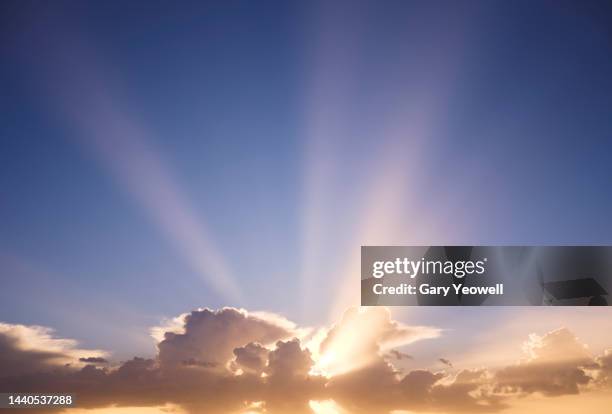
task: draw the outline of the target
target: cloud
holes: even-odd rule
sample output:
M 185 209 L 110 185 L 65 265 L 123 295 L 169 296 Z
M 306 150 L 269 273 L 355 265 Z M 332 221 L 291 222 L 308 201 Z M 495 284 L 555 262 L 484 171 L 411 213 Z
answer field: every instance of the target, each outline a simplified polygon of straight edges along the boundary
M 400 382 L 398 375 L 391 365 L 385 362 L 381 358 L 366 367 L 336 376 L 331 378 L 327 386 L 331 396 L 341 406 L 351 413 L 386 412 L 400 408 L 396 397 L 394 398 Z
M 275 350 L 270 352 L 268 361 L 267 372 L 271 379 L 285 380 L 297 378 L 302 379 L 306 379 L 313 363 L 310 352 L 301 348 L 299 340 L 297 338 L 285 342 L 281 341 L 277 342 Z
M 439 383 L 433 386 L 430 391 L 431 400 L 436 408 L 448 411 L 467 412 L 471 413 L 478 412 L 495 412 L 500 411 L 508 407 L 507 400 L 505 396 L 497 394 L 494 390 L 492 382 L 493 379 L 489 371 L 485 369 L 477 369 L 475 370 L 463 370 L 458 373 L 452 382 L 448 383 Z
M 81 362 L 91 364 L 105 364 L 109 362 L 104 358 L 98 357 L 97 357 L 83 357 L 79 358 L 80 363 Z
M 561 328 L 540 336 L 534 334 L 530 335 L 529 339 L 524 345 L 523 350 L 528 356 L 530 362 L 536 361 L 541 363 L 546 362 L 573 361 L 581 361 L 590 360 L 591 356 L 586 345 L 581 343 L 567 328 Z
M 117 365 L 96 366 L 106 361 L 106 354 L 78 349 L 74 341 L 54 338 L 48 328 L 0 324 L 0 388 L 19 392 L 78 393 L 80 408 L 117 407 L 178 407 L 186 413 L 228 414 L 233 413 L 283 414 L 288 412 L 302 414 L 329 408 L 347 414 L 391 413 L 395 411 L 434 412 L 494 413 L 507 408 L 517 396 L 542 394 L 550 397 L 586 391 L 595 386 L 609 386 L 612 373 L 612 349 L 593 359 L 586 347 L 569 330 L 561 329 L 541 335 L 531 335 L 524 345 L 525 359 L 516 364 L 498 369 L 456 370 L 454 374 L 423 369 L 402 373 L 392 364 L 408 355 L 392 349 L 385 351 L 393 343 L 408 343 L 423 337 L 423 332 L 439 332 L 433 328 L 409 327 L 392 320 L 384 309 L 361 311 L 351 308 L 338 323 L 325 332 L 317 353 L 303 345 L 299 337 L 301 330 L 280 316 L 252 313 L 240 309 L 224 308 L 219 310 L 199 309 L 181 317 L 182 324 L 165 333 L 154 358 L 137 357 Z M 329 349 L 350 351 L 350 345 L 358 349 L 352 356 L 373 352 L 366 361 L 331 376 L 313 375 L 318 358 L 329 357 Z M 347 340 L 347 348 L 336 348 L 340 339 Z
M 592 379 L 587 372 L 587 368 L 593 365 L 594 361 L 585 345 L 581 343 L 568 329 L 561 328 L 541 336 L 531 335 L 523 347 L 528 358 L 517 365 L 504 368 L 497 372 L 496 377 L 498 386 L 506 391 L 522 393 L 533 393 L 538 392 L 548 396 L 554 396 L 579 393 L 581 386 L 586 386 Z
M 37 372 L 46 372 L 68 364 L 83 365 L 79 363 L 81 358 L 103 358 L 108 354 L 98 350 L 89 350 L 79 349 L 77 341 L 57 338 L 53 336 L 53 330 L 45 327 L 17 325 L 0 323 L 0 371 L 4 376 L 13 375 L 22 375 Z
M 79 405 L 84 407 L 125 406 L 162 406 L 168 404 L 178 404 L 189 412 L 228 413 L 255 407 L 265 408 L 270 413 L 310 411 L 308 402 L 324 389 L 324 380 L 308 375 L 313 363 L 309 350 L 303 348 L 297 336 L 304 334 L 283 317 L 269 313 L 250 313 L 242 309 L 225 308 L 218 310 L 200 309 L 178 318 L 184 322 L 182 327 L 174 326 L 170 332 L 164 333 L 155 358 L 134 358 L 113 368 L 97 368 L 104 358 L 92 351 L 78 350 L 74 341 L 47 338 L 50 330 L 36 327 L 6 326 L 10 334 L 0 335 L 2 355 L 0 359 L 0 388 L 23 392 L 67 392 L 79 394 Z M 35 337 L 38 346 L 28 348 L 22 345 Z M 23 369 L 25 360 L 29 363 L 28 369 Z M 80 361 L 78 365 L 65 365 Z
M 268 358 L 269 350 L 261 345 L 256 343 L 251 342 L 246 345 L 247 346 L 235 348 L 233 352 L 236 357 L 234 363 L 235 369 L 240 369 L 248 373 L 261 374 L 265 369 Z
M 392 349 L 388 352 L 387 357 L 391 357 L 396 359 L 399 360 L 403 360 L 405 359 L 412 360 L 415 358 L 414 357 L 406 353 L 393 349 Z
M 596 367 L 597 379 L 598 383 L 605 386 L 612 387 L 612 348 L 610 349 L 606 349 L 602 355 L 596 358 Z
M 363 414 L 375 412 L 385 413 L 404 410 L 421 411 L 470 412 L 496 412 L 505 408 L 504 398 L 493 393 L 490 383 L 490 375 L 484 370 L 472 371 L 464 370 L 454 377 L 450 377 L 445 373 L 426 370 L 414 370 L 402 377 L 389 363 L 381 360 L 363 369 L 331 378 L 328 385 L 331 397 L 350 413 Z
M 367 307 L 363 308 L 350 308 L 345 311 L 340 321 L 331 328 L 320 345 L 321 358 L 318 362 L 317 367 L 320 371 L 336 375 L 366 366 L 379 357 L 381 353 L 394 347 L 407 345 L 420 340 L 434 338 L 440 336 L 440 330 L 436 328 L 423 326 L 406 326 L 391 319 L 388 309 L 380 307 Z
M 179 366 L 186 361 L 204 361 L 211 364 L 223 365 L 233 358 L 235 349 L 251 342 L 257 342 L 263 344 L 269 344 L 281 339 L 292 337 L 293 333 L 287 324 L 279 323 L 279 318 L 273 319 L 251 314 L 243 310 L 231 308 L 225 308 L 215 311 L 208 309 L 197 310 L 184 317 L 183 333 L 166 332 L 163 340 L 158 344 L 159 354 L 159 363 L 166 367 Z
M 161 321 L 160 325 L 150 328 L 149 333 L 152 338 L 158 343 L 164 340 L 166 333 L 184 334 L 185 323 L 185 319 L 190 313 L 185 313 L 173 318 L 165 318 Z
M 448 359 L 442 358 L 437 359 L 443 364 L 451 368 L 453 368 L 453 365 Z
M 278 341 L 275 348 L 269 355 L 268 364 L 266 370 L 267 375 L 266 410 L 275 413 L 312 413 L 309 401 L 322 395 L 324 391 L 325 380 L 321 377 L 313 377 L 309 375 L 313 362 L 310 351 L 302 348 L 299 340 L 295 338 L 289 341 Z

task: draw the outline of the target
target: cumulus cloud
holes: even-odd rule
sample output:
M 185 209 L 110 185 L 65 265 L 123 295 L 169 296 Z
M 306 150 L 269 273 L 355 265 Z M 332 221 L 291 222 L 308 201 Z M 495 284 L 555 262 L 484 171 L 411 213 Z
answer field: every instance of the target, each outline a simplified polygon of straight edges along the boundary
M 540 336 L 533 334 L 525 344 L 524 349 L 527 359 L 516 365 L 507 367 L 497 372 L 496 379 L 499 387 L 510 392 L 533 393 L 537 392 L 550 396 L 579 393 L 580 387 L 588 384 L 592 379 L 587 373 L 587 368 L 593 365 L 594 361 L 585 345 L 580 342 L 569 330 L 562 328 Z
M 505 397 L 496 393 L 493 386 L 491 373 L 485 369 L 478 369 L 476 370 L 463 370 L 458 373 L 450 383 L 441 383 L 437 384 L 431 388 L 430 394 L 434 407 L 448 411 L 456 411 L 473 413 L 476 412 L 496 412 L 507 408 L 508 404 Z
M 310 352 L 301 348 L 299 340 L 296 338 L 292 340 L 284 342 L 280 340 L 276 345 L 276 349 L 269 354 L 267 372 L 270 378 L 282 380 L 292 379 L 296 378 L 303 379 L 307 377 L 313 363 Z
M 232 308 L 224 308 L 217 311 L 203 309 L 194 311 L 184 317 L 184 325 L 181 333 L 173 332 L 166 332 L 163 339 L 158 345 L 160 363 L 166 367 L 179 366 L 188 361 L 197 361 L 220 366 L 228 362 L 233 356 L 233 350 L 250 342 L 257 342 L 263 344 L 269 344 L 281 339 L 289 338 L 294 334 L 289 325 L 279 322 L 281 318 L 273 318 L 250 314 L 246 311 Z
M 514 365 L 495 370 L 484 369 L 470 370 L 457 368 L 453 374 L 423 369 L 402 373 L 392 364 L 407 355 L 388 348 L 393 344 L 405 344 L 439 334 L 438 329 L 406 326 L 392 320 L 386 310 L 349 310 L 339 322 L 325 332 L 316 353 L 301 342 L 298 328 L 281 317 L 252 313 L 239 309 L 225 308 L 218 310 L 201 309 L 182 316 L 182 326 L 176 326 L 162 336 L 155 358 L 135 358 L 115 366 L 105 363 L 107 356 L 103 353 L 78 349 L 74 341 L 54 338 L 49 329 L 2 324 L 0 330 L 0 388 L 20 392 L 78 393 L 80 407 L 131 406 L 151 407 L 170 406 L 179 407 L 187 413 L 259 413 L 263 414 L 312 413 L 312 408 L 330 404 L 341 413 L 364 414 L 402 411 L 421 412 L 497 412 L 509 406 L 514 397 L 537 393 L 552 397 L 586 390 L 586 386 L 609 386 L 612 375 L 612 349 L 593 359 L 586 347 L 569 330 L 561 329 L 540 336 L 532 335 L 524 345 L 525 359 Z M 335 357 L 329 350 L 340 351 L 344 349 L 353 357 L 372 352 L 365 363 L 352 364 L 348 369 L 326 376 L 314 374 L 318 359 Z M 351 354 L 350 347 L 356 347 L 358 351 Z
M 607 349 L 602 355 L 596 358 L 596 362 L 597 366 L 596 370 L 597 372 L 597 379 L 599 383 L 608 386 L 612 386 L 612 349 Z
M 365 368 L 331 378 L 328 384 L 328 388 L 333 399 L 352 414 L 363 414 L 375 412 L 386 413 L 403 410 L 422 411 L 469 412 L 496 412 L 506 408 L 503 397 L 494 394 L 490 381 L 490 375 L 484 370 L 475 371 L 463 370 L 453 378 L 444 373 L 425 370 L 414 370 L 402 377 L 389 363 L 380 360 Z
M 582 343 L 566 328 L 561 328 L 540 336 L 534 334 L 530 335 L 529 339 L 524 345 L 523 350 L 528 355 L 529 361 L 543 363 L 548 362 L 571 361 L 586 361 L 591 359 L 591 356 L 586 345 Z
M 250 342 L 246 346 L 235 348 L 233 352 L 235 356 L 234 365 L 235 369 L 240 369 L 248 373 L 262 374 L 265 368 L 268 358 L 269 350 L 261 345 L 259 344 Z
M 267 375 L 267 392 L 265 409 L 270 412 L 287 413 L 311 413 L 309 401 L 322 395 L 324 391 L 325 380 L 320 377 L 314 377 L 309 375 L 313 362 L 310 351 L 302 348 L 299 339 L 295 338 L 289 341 L 278 341 L 274 350 L 270 352 L 266 371 Z
M 298 338 L 302 333 L 286 319 L 270 313 L 250 313 L 241 309 L 225 308 L 220 310 L 200 309 L 174 319 L 183 321 L 183 327 L 175 326 L 163 335 L 155 358 L 134 358 L 114 368 L 98 368 L 107 355 L 78 349 L 74 341 L 54 339 L 49 336 L 51 331 L 45 328 L 5 325 L 0 335 L 0 389 L 9 389 L 19 392 L 62 392 L 79 393 L 79 406 L 94 407 L 113 405 L 160 406 L 170 403 L 178 404 L 190 412 L 225 413 L 260 409 L 273 414 L 290 408 L 292 412 L 307 411 L 309 400 L 324 388 L 324 382 L 308 374 L 312 365 L 311 353 L 303 348 Z

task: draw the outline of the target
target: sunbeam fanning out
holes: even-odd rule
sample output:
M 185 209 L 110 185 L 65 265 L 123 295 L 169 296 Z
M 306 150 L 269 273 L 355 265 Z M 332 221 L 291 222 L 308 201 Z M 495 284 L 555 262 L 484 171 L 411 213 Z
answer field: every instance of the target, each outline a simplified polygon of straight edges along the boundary
M 518 246 L 608 246 L 612 241 L 612 139 L 612 1 L 363 0 L 251 1 L 2 0 L 0 4 L 0 410 L 7 394 L 75 395 L 76 406 L 50 408 L 56 414 L 477 414 L 610 414 L 612 403 L 612 306 L 572 306 L 612 304 L 609 286 L 598 281 L 610 264 L 598 254 L 550 263 Z M 535 306 L 505 306 L 515 299 L 515 294 Z M 368 246 L 397 247 L 371 253 Z M 585 297 L 569 297 L 574 288 Z
M 327 309 L 328 320 L 333 321 L 346 307 L 359 305 L 358 277 L 359 273 L 359 246 L 371 244 L 416 244 L 453 238 L 458 225 L 447 225 L 445 218 L 451 215 L 456 204 L 451 195 L 456 189 L 448 189 L 444 194 L 430 191 L 428 179 L 437 173 L 433 155 L 449 133 L 447 123 L 450 101 L 456 86 L 454 81 L 464 68 L 468 39 L 472 36 L 470 12 L 460 13 L 445 33 L 417 23 L 411 29 L 416 37 L 432 37 L 437 45 L 433 50 L 421 50 L 425 45 L 413 44 L 422 60 L 416 63 L 411 55 L 392 57 L 397 70 L 384 71 L 375 63 L 366 65 L 376 78 L 384 76 L 384 81 L 396 85 L 392 90 L 379 90 L 377 82 L 352 70 L 353 65 L 374 51 L 358 41 L 366 34 L 367 8 L 356 7 L 351 16 L 344 16 L 341 5 L 325 3 L 315 15 L 314 51 L 304 106 L 305 131 L 301 225 L 302 259 L 300 268 L 303 313 L 321 292 L 314 288 L 325 279 L 333 298 Z M 393 101 L 386 112 L 371 106 L 369 100 L 362 101 L 359 96 L 367 90 L 368 98 Z M 360 167 L 347 179 L 346 170 L 353 162 Z M 425 202 L 419 195 L 426 191 L 429 199 Z M 407 77 L 401 68 L 410 69 L 411 76 Z M 338 24 L 341 15 L 343 24 Z
M 217 249 L 200 213 L 193 208 L 185 192 L 153 143 L 154 133 L 138 120 L 116 97 L 121 94 L 112 81 L 103 75 L 103 63 L 89 50 L 73 45 L 72 53 L 59 54 L 64 58 L 63 65 L 54 67 L 53 75 L 63 80 L 67 87 L 59 90 L 47 85 L 53 105 L 58 108 L 66 123 L 72 127 L 77 139 L 100 163 L 113 176 L 117 183 L 147 214 L 181 258 L 219 293 L 232 302 L 240 302 L 242 297 L 241 291 L 221 253 Z M 65 72 L 70 67 L 70 73 Z

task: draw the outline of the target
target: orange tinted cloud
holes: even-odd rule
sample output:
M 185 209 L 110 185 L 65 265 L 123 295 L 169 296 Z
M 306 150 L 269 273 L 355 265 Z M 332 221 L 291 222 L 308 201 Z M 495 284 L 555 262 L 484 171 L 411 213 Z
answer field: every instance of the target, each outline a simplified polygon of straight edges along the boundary
M 418 369 L 403 373 L 393 364 L 399 359 L 389 357 L 389 348 L 442 334 L 434 328 L 406 326 L 391 319 L 385 308 L 349 309 L 340 321 L 328 330 L 321 341 L 305 345 L 298 337 L 301 330 L 279 316 L 254 313 L 232 308 L 195 310 L 181 318 L 183 326 L 166 333 L 154 358 L 135 358 L 117 365 L 65 365 L 64 361 L 101 360 L 103 354 L 78 349 L 73 341 L 53 338 L 50 331 L 42 328 L 3 324 L 0 333 L 0 389 L 16 392 L 78 393 L 79 409 L 102 413 L 127 412 L 159 412 L 211 413 L 215 414 L 250 413 L 284 414 L 289 413 L 349 413 L 356 414 L 408 412 L 490 412 L 528 410 L 525 400 L 534 406 L 556 407 L 558 399 L 576 394 L 592 405 L 601 403 L 610 394 L 612 350 L 593 357 L 586 346 L 567 329 L 557 329 L 541 335 L 531 335 L 523 345 L 525 358 L 516 364 L 499 368 L 464 369 L 454 366 L 453 372 Z M 329 356 L 330 348 L 350 356 L 338 358 L 339 371 L 315 374 L 314 368 Z M 358 364 L 352 361 L 364 357 Z

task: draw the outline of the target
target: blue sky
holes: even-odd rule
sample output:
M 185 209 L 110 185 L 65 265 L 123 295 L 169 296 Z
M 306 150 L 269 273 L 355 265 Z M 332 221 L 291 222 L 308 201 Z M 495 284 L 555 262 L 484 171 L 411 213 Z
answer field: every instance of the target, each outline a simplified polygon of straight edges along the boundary
M 275 311 L 303 324 L 322 324 L 338 306 L 358 303 L 354 255 L 362 244 L 535 244 L 610 243 L 612 195 L 608 188 L 612 178 L 612 76 L 610 8 L 603 3 L 545 2 L 384 2 L 146 2 L 7 2 L 0 13 L 0 271 L 0 320 L 49 326 L 84 343 L 132 354 L 149 346 L 146 330 L 161 319 L 201 306 L 238 306 Z M 242 293 L 234 298 L 215 283 L 218 258 Z M 193 253 L 194 241 L 215 253 Z

